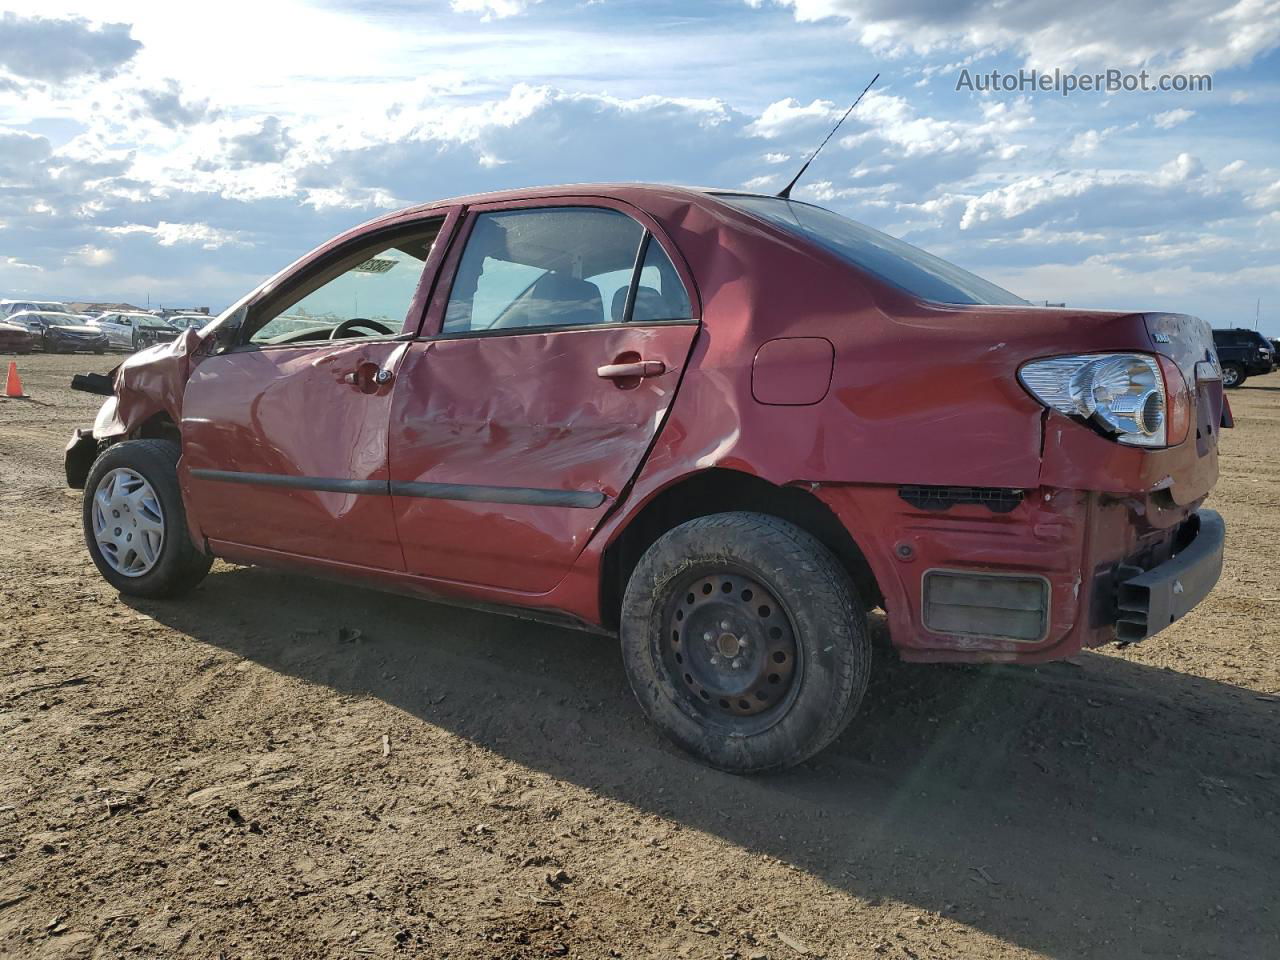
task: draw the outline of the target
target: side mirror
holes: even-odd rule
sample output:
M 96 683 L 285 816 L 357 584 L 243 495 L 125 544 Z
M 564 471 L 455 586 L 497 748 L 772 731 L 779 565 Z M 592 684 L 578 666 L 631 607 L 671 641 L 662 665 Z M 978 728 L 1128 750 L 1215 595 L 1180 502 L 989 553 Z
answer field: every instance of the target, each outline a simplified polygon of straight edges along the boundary
M 240 332 L 247 313 L 246 308 L 242 307 L 220 321 L 213 329 L 212 334 L 215 347 L 218 352 L 224 352 L 239 344 Z

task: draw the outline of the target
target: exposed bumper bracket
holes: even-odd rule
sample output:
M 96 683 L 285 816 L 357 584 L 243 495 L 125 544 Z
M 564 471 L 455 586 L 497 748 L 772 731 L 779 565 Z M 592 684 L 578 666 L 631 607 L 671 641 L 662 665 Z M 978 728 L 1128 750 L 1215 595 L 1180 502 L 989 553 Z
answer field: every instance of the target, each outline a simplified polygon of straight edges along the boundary
M 1226 527 L 1220 515 L 1213 510 L 1199 510 L 1196 515 L 1198 526 L 1193 539 L 1176 556 L 1152 569 L 1121 582 L 1118 591 L 1118 615 L 1116 623 L 1116 640 L 1123 644 L 1137 642 L 1153 635 L 1182 617 L 1209 594 L 1221 575 Z

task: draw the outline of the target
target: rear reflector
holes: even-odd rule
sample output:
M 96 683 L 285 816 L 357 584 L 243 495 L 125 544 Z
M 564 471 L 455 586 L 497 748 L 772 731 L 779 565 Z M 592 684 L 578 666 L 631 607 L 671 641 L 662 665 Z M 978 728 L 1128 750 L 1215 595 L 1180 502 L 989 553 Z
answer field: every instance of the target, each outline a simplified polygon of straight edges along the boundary
M 1048 636 L 1049 582 L 1040 576 L 931 570 L 925 573 L 923 584 L 923 619 L 925 628 L 935 633 L 1012 640 L 1022 642 L 1038 642 Z

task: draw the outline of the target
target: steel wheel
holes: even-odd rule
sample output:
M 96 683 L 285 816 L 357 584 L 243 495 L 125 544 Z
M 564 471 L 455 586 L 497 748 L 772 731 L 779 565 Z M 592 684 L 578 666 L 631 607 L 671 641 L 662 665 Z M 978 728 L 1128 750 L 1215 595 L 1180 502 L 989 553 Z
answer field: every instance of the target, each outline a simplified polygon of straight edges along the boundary
M 673 682 L 671 686 L 689 706 L 711 724 L 738 733 L 754 733 L 768 728 L 781 717 L 794 695 L 802 665 L 791 618 L 771 590 L 752 577 L 725 568 L 686 576 L 667 604 L 661 638 L 661 659 Z
M 160 501 L 149 482 L 138 473 L 128 468 L 116 468 L 103 475 L 93 494 L 92 513 L 93 535 L 103 559 L 113 570 L 127 577 L 139 577 L 149 572 L 157 563 L 164 543 L 165 523 Z

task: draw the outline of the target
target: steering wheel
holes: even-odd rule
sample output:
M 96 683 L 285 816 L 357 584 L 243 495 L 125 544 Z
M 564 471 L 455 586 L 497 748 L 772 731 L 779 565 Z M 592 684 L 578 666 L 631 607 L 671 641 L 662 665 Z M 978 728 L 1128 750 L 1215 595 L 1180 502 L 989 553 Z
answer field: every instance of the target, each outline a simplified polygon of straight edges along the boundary
M 394 332 L 390 327 L 378 321 L 358 317 L 345 320 L 334 327 L 329 336 L 330 340 L 339 339 L 350 330 L 357 327 L 362 327 L 375 333 L 388 335 Z

